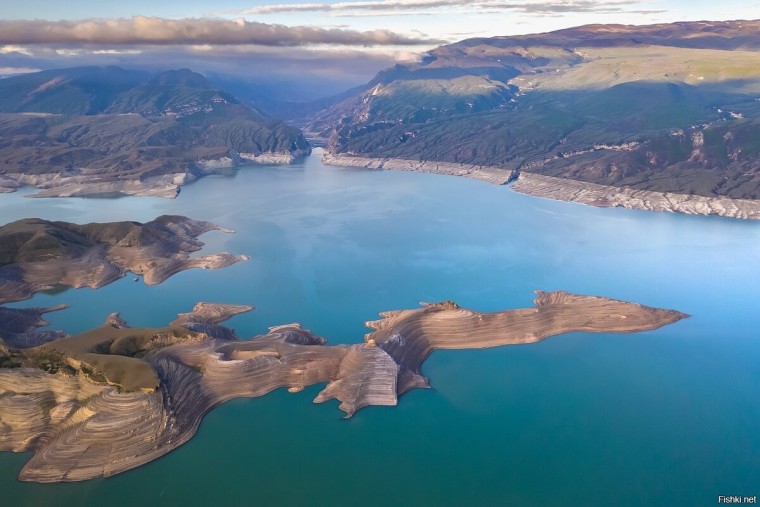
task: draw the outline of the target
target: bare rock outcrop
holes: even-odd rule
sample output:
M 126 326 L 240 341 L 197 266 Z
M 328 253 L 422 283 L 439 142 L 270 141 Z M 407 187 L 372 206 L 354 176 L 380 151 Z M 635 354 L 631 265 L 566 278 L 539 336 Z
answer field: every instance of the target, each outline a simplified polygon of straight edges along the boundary
M 199 303 L 191 313 L 182 315 L 165 329 L 130 329 L 119 318 L 110 318 L 105 327 L 28 350 L 15 352 L 21 367 L 0 368 L 0 450 L 35 453 L 19 474 L 21 480 L 41 482 L 77 481 L 114 475 L 146 463 L 173 450 L 194 436 L 205 413 L 233 398 L 262 396 L 282 386 L 293 393 L 315 383 L 328 383 L 313 402 L 336 400 L 347 418 L 367 405 L 396 405 L 400 395 L 411 389 L 430 385 L 421 372 L 422 362 L 436 349 L 467 349 L 531 343 L 559 334 L 579 331 L 629 333 L 654 329 L 687 317 L 683 313 L 598 297 L 573 295 L 565 292 L 538 293 L 534 308 L 483 313 L 459 307 L 453 302 L 423 305 L 421 309 L 384 312 L 381 320 L 366 323 L 371 330 L 361 344 L 326 346 L 326 340 L 295 324 L 273 327 L 267 334 L 240 341 L 231 330 L 220 332 L 219 322 L 251 307 Z
M 67 336 L 63 331 L 36 331 L 37 328 L 49 325 L 42 317 L 43 314 L 68 308 L 68 305 L 63 304 L 45 308 L 27 308 L 21 309 L 9 308 L 0 306 L 0 342 L 4 342 L 8 346 L 18 349 L 30 348 Z
M 27 299 L 38 291 L 50 289 L 57 285 L 98 288 L 117 280 L 129 272 L 142 276 L 147 285 L 158 284 L 180 271 L 193 268 L 214 269 L 229 266 L 249 257 L 224 253 L 191 258 L 190 253 L 200 250 L 203 244 L 197 237 L 211 230 L 228 231 L 209 222 L 192 220 L 186 217 L 163 215 L 148 223 L 128 222 L 94 223 L 82 225 L 31 218 L 10 223 L 0 227 L 0 303 Z
M 735 218 L 760 220 L 760 201 L 749 199 L 737 199 L 721 196 L 713 197 L 636 189 L 629 187 L 618 187 L 536 174 L 522 172 L 510 188 L 525 194 L 557 200 L 576 202 L 599 207 L 619 207 L 634 209 L 704 215 L 716 215 Z

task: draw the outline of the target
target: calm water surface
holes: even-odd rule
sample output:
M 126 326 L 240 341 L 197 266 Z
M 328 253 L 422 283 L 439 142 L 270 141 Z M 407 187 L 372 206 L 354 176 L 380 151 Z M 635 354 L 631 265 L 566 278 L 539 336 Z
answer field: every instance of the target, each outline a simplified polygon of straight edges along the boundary
M 397 407 L 369 407 L 346 422 L 334 403 L 311 405 L 320 385 L 292 395 L 281 389 L 263 398 L 231 401 L 207 415 L 195 439 L 162 459 L 116 477 L 76 484 L 40 485 L 21 483 L 15 479 L 28 454 L 0 453 L 0 487 L 4 506 L 261 505 L 305 506 L 468 505 L 629 506 L 716 505 L 718 495 L 760 495 L 760 270 L 760 224 L 735 220 L 586 207 L 523 196 L 503 187 L 446 176 L 324 167 L 314 155 L 296 167 L 246 167 L 233 176 L 207 178 L 183 189 L 178 200 L 145 198 L 40 200 L 24 198 L 24 192 L 0 196 L 0 222 L 29 217 L 74 221 L 150 220 L 161 214 L 180 214 L 234 228 L 237 234 L 207 233 L 203 254 L 224 250 L 254 257 L 223 270 L 184 272 L 153 288 L 127 278 L 97 291 L 85 289 L 43 294 L 12 306 L 23 307 L 70 303 L 71 309 L 49 315 L 52 326 L 75 333 L 101 324 L 109 312 L 119 311 L 132 326 L 161 326 L 202 300 L 256 305 L 256 311 L 228 321 L 244 337 L 266 332 L 268 326 L 297 321 L 336 344 L 361 341 L 365 322 L 380 312 L 448 298 L 483 312 L 530 305 L 536 289 L 596 294 L 684 311 L 693 317 L 657 331 L 631 335 L 571 334 L 533 345 L 478 351 L 437 351 L 422 367 L 434 389 L 405 394 Z

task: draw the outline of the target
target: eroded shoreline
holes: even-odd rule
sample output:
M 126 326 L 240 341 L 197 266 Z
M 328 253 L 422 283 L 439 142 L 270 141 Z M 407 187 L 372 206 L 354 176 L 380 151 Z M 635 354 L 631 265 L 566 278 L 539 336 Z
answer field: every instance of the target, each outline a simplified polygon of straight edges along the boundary
M 41 482 L 68 482 L 111 476 L 142 465 L 167 453 L 193 438 L 205 413 L 233 398 L 262 396 L 280 387 L 295 393 L 312 384 L 327 383 L 313 401 L 317 403 L 337 399 L 346 418 L 368 405 L 394 406 L 400 396 L 411 389 L 429 387 L 429 380 L 420 372 L 423 361 L 437 349 L 477 349 L 538 342 L 549 337 L 570 332 L 629 333 L 656 329 L 687 317 L 684 313 L 594 296 L 580 296 L 561 291 L 545 293 L 539 291 L 533 308 L 484 313 L 462 308 L 452 301 L 424 305 L 420 309 L 383 312 L 380 320 L 366 323 L 371 330 L 359 344 L 326 346 L 326 340 L 295 324 L 272 327 L 268 333 L 244 341 L 219 323 L 252 307 L 201 303 L 162 329 L 131 329 L 116 315 L 110 315 L 102 328 L 28 349 L 16 349 L 0 344 L 0 363 L 13 366 L 0 368 L 0 450 L 35 453 L 20 473 L 19 480 Z
M 632 209 L 702 215 L 712 215 L 751 220 L 760 220 L 760 201 L 722 197 L 710 197 L 634 189 L 629 187 L 615 187 L 523 172 L 511 186 L 513 190 L 533 196 L 580 203 L 598 207 L 621 207 Z
M 722 197 L 711 197 L 645 190 L 639 190 L 628 187 L 617 187 L 494 167 L 439 162 L 357 157 L 325 153 L 322 160 L 326 164 L 348 167 L 395 170 L 441 174 L 471 178 L 499 185 L 509 184 L 510 188 L 520 193 L 533 196 L 600 207 L 622 207 L 630 209 L 703 215 L 711 215 L 750 220 L 760 220 L 760 201 Z
M 0 249 L 0 304 L 29 298 L 37 292 L 61 285 L 77 288 L 83 287 L 98 288 L 113 282 L 130 272 L 142 276 L 147 285 L 159 284 L 176 273 L 192 268 L 213 269 L 225 267 L 250 258 L 244 255 L 233 255 L 226 252 L 191 258 L 190 254 L 201 249 L 203 244 L 197 237 L 212 230 L 231 232 L 210 222 L 200 221 L 177 215 L 164 215 L 145 223 L 127 221 L 121 222 L 78 224 L 32 218 L 15 221 L 0 227 Z
M 108 195 L 175 198 L 180 194 L 181 188 L 202 178 L 248 165 L 289 165 L 311 152 L 304 150 L 288 152 L 239 153 L 232 151 L 225 157 L 201 160 L 189 166 L 185 170 L 152 176 L 139 175 L 125 178 L 95 170 L 79 169 L 68 174 L 58 173 L 42 173 L 38 174 L 10 173 L 0 174 L 0 193 L 11 193 L 23 187 L 33 187 L 38 191 L 26 197 L 33 198 L 74 197 L 88 197 Z
M 396 159 L 371 158 L 356 156 L 340 155 L 324 152 L 322 156 L 323 163 L 338 166 L 377 169 L 387 169 L 411 172 L 421 172 L 465 177 L 484 181 L 498 185 L 506 184 L 514 177 L 513 171 L 495 167 L 459 164 L 446 162 L 420 161 Z

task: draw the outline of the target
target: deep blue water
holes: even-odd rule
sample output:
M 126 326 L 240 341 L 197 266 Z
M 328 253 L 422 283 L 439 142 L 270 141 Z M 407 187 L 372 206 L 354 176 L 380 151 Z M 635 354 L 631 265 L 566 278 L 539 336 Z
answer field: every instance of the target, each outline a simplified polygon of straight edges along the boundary
M 628 335 L 571 334 L 532 345 L 477 351 L 437 351 L 422 367 L 434 389 L 405 394 L 397 407 L 369 407 L 345 422 L 335 403 L 311 405 L 320 385 L 295 395 L 280 390 L 262 398 L 232 401 L 209 414 L 192 442 L 146 466 L 110 479 L 46 486 L 16 482 L 15 478 L 28 455 L 0 453 L 0 486 L 4 505 L 24 506 L 109 505 L 325 505 L 534 505 L 567 506 L 716 505 L 718 495 L 760 495 L 760 270 L 760 224 L 738 220 L 588 207 L 524 196 L 505 188 L 449 176 L 324 167 L 315 156 L 294 167 L 249 167 L 232 176 L 207 178 L 184 188 L 178 200 L 145 198 L 40 200 L 23 198 L 24 192 L 0 196 L 0 222 L 31 216 L 77 222 L 151 219 L 160 214 L 182 214 L 236 229 L 237 234 L 207 233 L 203 253 L 222 251 L 252 255 L 252 260 L 220 270 L 182 272 L 157 287 L 133 282 L 130 276 L 100 290 L 68 290 L 55 295 L 42 294 L 13 306 L 73 305 L 69 310 L 47 315 L 53 327 L 75 333 L 101 324 L 109 312 L 118 311 L 133 326 L 161 326 L 202 300 L 255 305 L 257 310 L 228 321 L 244 337 L 265 332 L 268 326 L 297 321 L 335 343 L 359 342 L 366 330 L 362 324 L 384 310 L 413 307 L 420 301 L 452 300 L 483 312 L 531 305 L 534 290 L 563 290 L 611 297 L 684 311 L 693 317 L 657 331 Z

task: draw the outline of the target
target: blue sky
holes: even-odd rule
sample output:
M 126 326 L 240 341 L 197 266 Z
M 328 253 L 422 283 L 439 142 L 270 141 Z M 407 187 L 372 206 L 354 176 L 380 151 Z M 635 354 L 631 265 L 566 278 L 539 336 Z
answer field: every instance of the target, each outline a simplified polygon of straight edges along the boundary
M 93 64 L 169 68 L 186 66 L 205 73 L 247 76 L 272 88 L 297 74 L 323 84 L 324 90 L 335 91 L 365 82 L 379 70 L 394 63 L 416 60 L 420 54 L 438 45 L 471 37 L 535 33 L 591 23 L 644 24 L 696 20 L 760 19 L 760 0 L 343 0 L 268 0 L 260 1 L 230 0 L 162 0 L 0 0 L 0 76 L 48 68 Z

